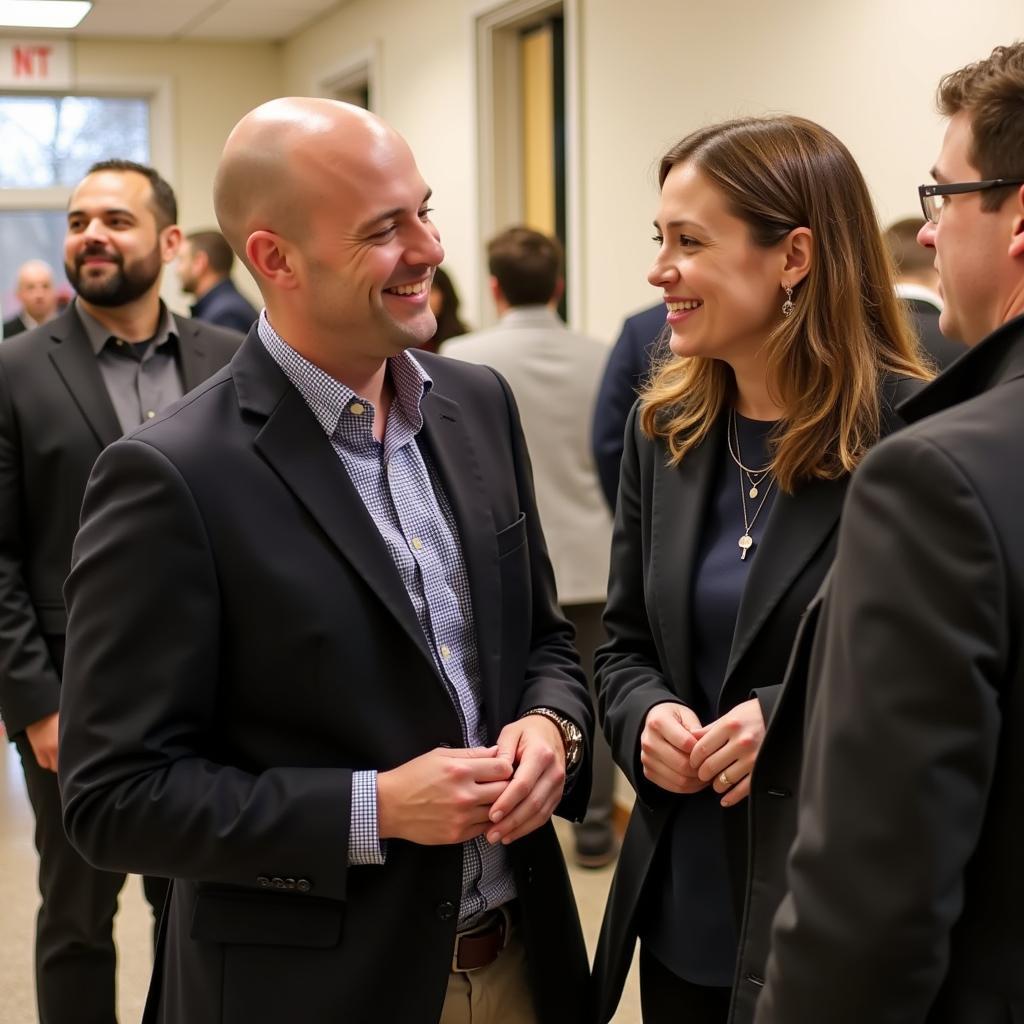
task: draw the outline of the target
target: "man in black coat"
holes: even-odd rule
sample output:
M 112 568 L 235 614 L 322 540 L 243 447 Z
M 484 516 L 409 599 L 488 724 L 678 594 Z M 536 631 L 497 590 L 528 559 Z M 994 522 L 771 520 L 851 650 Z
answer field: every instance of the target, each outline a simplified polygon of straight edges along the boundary
M 938 184 L 920 189 L 927 220 L 919 240 L 934 251 L 944 299 L 941 328 L 973 349 L 901 409 L 911 425 L 871 453 L 851 482 L 831 583 L 808 617 L 821 621 L 810 657 L 809 734 L 800 798 L 799 833 L 788 864 L 790 890 L 776 917 L 766 981 L 758 1006 L 756 1024 L 827 1021 L 831 1024 L 997 1024 L 1024 1019 L 1024 886 L 1021 811 L 1024 806 L 1024 657 L 1019 636 L 1024 594 L 1024 461 L 1020 450 L 1024 427 L 1024 44 L 1018 43 L 944 78 L 938 96 L 949 126 L 933 174 Z
M 19 268 L 15 294 L 21 306 L 20 313 L 3 322 L 3 338 L 9 338 L 47 323 L 57 314 L 57 294 L 54 287 L 52 271 L 48 264 L 41 260 L 29 260 Z
M 250 112 L 230 134 L 218 173 L 214 199 L 222 230 L 260 283 L 267 309 L 228 368 L 187 401 L 103 453 L 91 478 L 67 590 L 70 618 L 60 751 L 65 823 L 73 843 L 98 864 L 174 877 L 145 1019 L 163 1024 L 307 1024 L 566 1023 L 582 1014 L 588 966 L 576 909 L 550 815 L 582 816 L 588 800 L 591 721 L 587 688 L 556 600 L 518 415 L 508 385 L 491 369 L 407 351 L 435 333 L 428 297 L 433 268 L 443 259 L 424 181 L 404 140 L 371 113 L 329 100 L 281 99 Z
M 247 333 L 257 318 L 257 311 L 238 290 L 230 276 L 234 261 L 234 255 L 228 243 L 219 232 L 207 230 L 189 233 L 183 240 L 176 264 L 177 271 L 183 291 L 194 296 L 196 301 L 191 308 L 192 317 L 203 321 Z
M 0 344 L 0 711 L 21 758 L 35 818 L 42 900 L 36 935 L 36 983 L 41 1024 L 113 1024 L 115 1018 L 112 925 L 124 873 L 94 870 L 67 842 L 62 828 L 57 779 L 58 706 L 67 620 L 62 593 L 88 475 L 103 448 L 223 367 L 237 348 L 241 335 L 171 316 L 158 297 L 163 266 L 175 256 L 180 237 L 173 191 L 153 169 L 119 160 L 96 165 L 74 190 L 69 205 L 65 251 L 66 269 L 78 299 L 55 320 Z M 147 879 L 147 894 L 158 915 L 166 892 L 165 882 Z M 158 624 L 147 623 L 138 640 L 151 638 Z

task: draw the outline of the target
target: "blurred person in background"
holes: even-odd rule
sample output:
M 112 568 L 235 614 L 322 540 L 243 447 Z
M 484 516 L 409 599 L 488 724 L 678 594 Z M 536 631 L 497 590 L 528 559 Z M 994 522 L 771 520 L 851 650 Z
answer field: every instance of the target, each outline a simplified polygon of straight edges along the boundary
M 54 285 L 52 269 L 42 260 L 30 260 L 23 264 L 19 269 L 15 294 L 21 306 L 21 313 L 3 322 L 3 337 L 8 338 L 48 322 L 57 314 L 58 296 Z
M 559 606 L 575 628 L 577 648 L 592 691 L 593 655 L 604 637 L 601 621 L 607 584 L 611 520 L 602 498 L 589 443 L 591 416 L 607 349 L 602 342 L 568 329 L 556 311 L 564 289 L 562 246 L 557 239 L 526 227 L 512 227 L 493 238 L 487 247 L 491 294 L 500 320 L 495 326 L 448 342 L 445 356 L 488 365 L 499 371 L 510 384 L 518 406 L 531 458 L 538 508 L 554 570 Z M 580 866 L 598 868 L 614 860 L 616 845 L 612 820 L 614 768 L 607 744 L 600 735 L 595 743 L 592 792 L 584 821 L 574 826 L 575 858 Z
M 966 351 L 965 345 L 955 339 L 946 337 L 940 330 L 939 320 L 943 305 L 939 290 L 939 277 L 934 265 L 934 252 L 918 243 L 918 236 L 925 222 L 920 218 L 906 218 L 893 223 L 885 231 L 884 238 L 896 268 L 896 291 L 907 307 L 921 344 L 941 371 Z
M 218 231 L 206 230 L 190 233 L 183 239 L 176 263 L 176 267 L 182 290 L 197 298 L 190 311 L 193 318 L 241 332 L 247 333 L 258 316 L 256 309 L 241 295 L 230 276 L 235 256 L 223 236 Z
M 431 340 L 420 347 L 424 350 L 438 352 L 442 344 L 451 338 L 467 333 L 468 328 L 459 317 L 460 300 L 451 277 L 441 266 L 434 270 L 429 299 L 430 307 L 437 322 L 437 329 Z
M 603 493 L 610 509 L 615 510 L 625 425 L 630 411 L 664 345 L 665 304 L 659 303 L 626 318 L 619 335 L 608 356 L 594 408 L 592 439 L 594 457 Z

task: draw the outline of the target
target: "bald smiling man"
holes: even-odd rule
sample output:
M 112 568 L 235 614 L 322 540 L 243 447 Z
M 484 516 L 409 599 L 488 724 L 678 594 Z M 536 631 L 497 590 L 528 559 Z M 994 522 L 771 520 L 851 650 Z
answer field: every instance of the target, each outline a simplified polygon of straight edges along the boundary
M 228 139 L 215 184 L 215 204 L 222 231 L 260 285 L 266 308 L 230 366 L 171 412 L 106 450 L 90 480 L 66 596 L 70 607 L 59 760 L 70 841 L 94 864 L 174 877 L 145 1018 L 163 1024 L 455 1024 L 563 1024 L 583 1019 L 587 963 L 576 910 L 550 817 L 554 811 L 578 821 L 588 802 L 591 723 L 586 686 L 556 599 L 517 412 L 507 385 L 493 370 L 408 350 L 433 336 L 429 284 L 443 254 L 428 204 L 430 193 L 403 138 L 366 111 L 331 101 L 288 99 L 265 104 L 242 119 Z

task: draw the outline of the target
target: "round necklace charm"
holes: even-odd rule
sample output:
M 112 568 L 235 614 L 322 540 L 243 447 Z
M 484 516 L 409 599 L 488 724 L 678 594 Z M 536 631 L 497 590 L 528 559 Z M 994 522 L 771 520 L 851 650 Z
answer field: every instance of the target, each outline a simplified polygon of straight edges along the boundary
M 756 499 L 759 493 L 758 487 L 756 485 L 752 485 L 748 493 L 751 499 Z
M 752 537 L 748 534 L 745 534 L 738 539 L 738 546 L 745 551 L 751 547 L 753 543 Z

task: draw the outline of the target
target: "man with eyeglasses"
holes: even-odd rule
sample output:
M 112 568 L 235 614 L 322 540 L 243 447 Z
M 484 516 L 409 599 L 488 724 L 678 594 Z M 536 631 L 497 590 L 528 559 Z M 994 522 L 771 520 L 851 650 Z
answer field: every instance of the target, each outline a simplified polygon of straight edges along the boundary
M 1024 840 L 1018 823 L 1024 806 L 1024 652 L 1020 627 L 1024 606 L 1024 269 L 1024 43 L 1017 43 L 942 79 L 938 106 L 950 120 L 931 184 L 919 189 L 926 222 L 918 240 L 934 252 L 944 300 L 941 329 L 972 347 L 954 367 L 900 408 L 910 426 L 877 447 L 859 468 L 849 490 L 832 579 L 810 608 L 791 664 L 809 666 L 807 747 L 799 813 L 800 829 L 789 862 L 789 892 L 775 919 L 771 954 L 756 1024 L 827 1021 L 831 1024 L 1001 1024 L 1024 1020 Z

